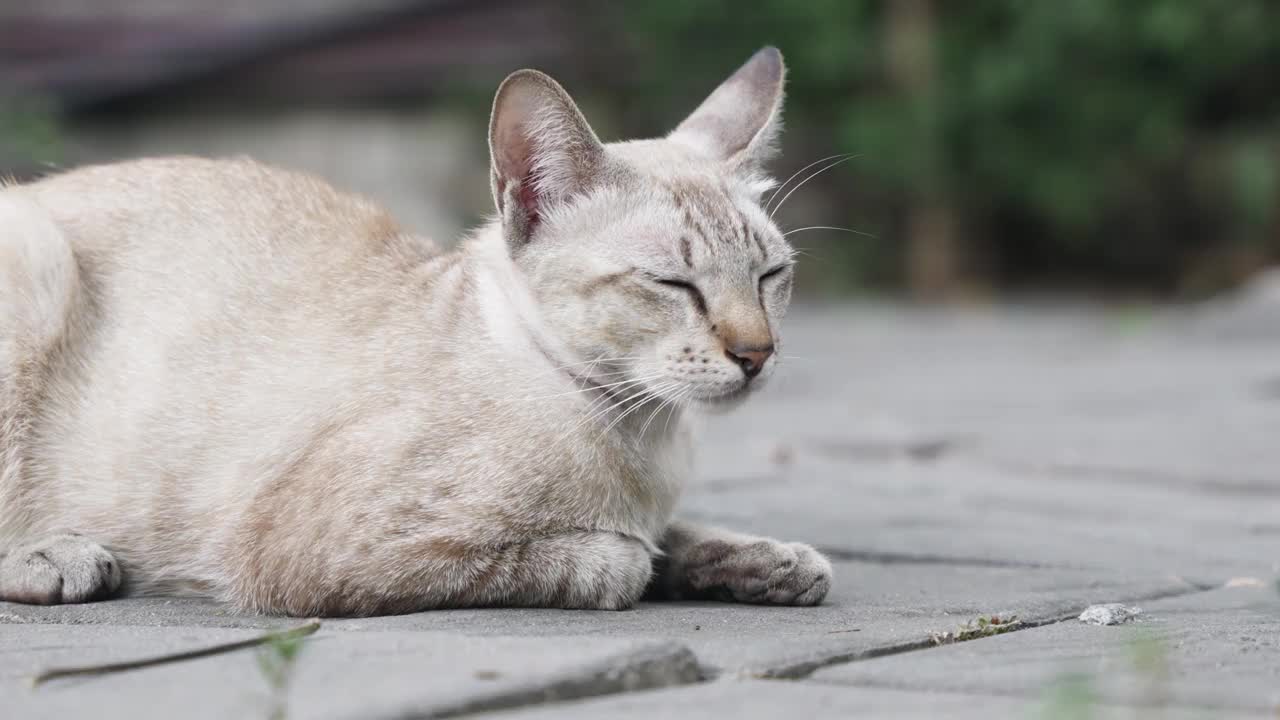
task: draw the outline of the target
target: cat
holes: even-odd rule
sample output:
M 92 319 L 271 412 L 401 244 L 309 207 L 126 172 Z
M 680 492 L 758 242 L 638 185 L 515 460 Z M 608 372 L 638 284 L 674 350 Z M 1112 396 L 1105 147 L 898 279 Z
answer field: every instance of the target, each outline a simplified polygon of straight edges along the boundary
M 0 597 L 23 603 L 77 603 L 120 594 L 210 596 L 252 612 L 306 616 L 354 616 L 482 606 L 626 609 L 644 597 L 803 605 L 822 603 L 831 583 L 831 564 L 813 548 L 671 520 L 692 453 L 686 415 L 732 408 L 764 383 L 777 366 L 777 328 L 791 295 L 793 253 L 760 202 L 772 183 L 763 172 L 779 131 L 785 68 L 776 48 L 756 52 L 666 138 L 602 144 L 563 87 L 536 70 L 513 72 L 497 90 L 490 122 L 491 184 L 497 216 L 449 253 L 403 230 L 373 202 L 334 190 L 318 179 L 240 159 L 161 158 L 90 167 L 0 189 Z

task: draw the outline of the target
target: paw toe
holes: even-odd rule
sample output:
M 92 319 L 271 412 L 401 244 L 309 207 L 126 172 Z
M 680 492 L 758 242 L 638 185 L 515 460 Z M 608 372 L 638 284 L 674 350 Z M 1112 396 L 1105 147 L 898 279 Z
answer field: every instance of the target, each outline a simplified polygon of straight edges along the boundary
M 10 554 L 0 565 L 0 599 L 27 604 L 44 605 L 58 604 L 61 600 L 63 583 L 61 575 L 44 554 L 37 551 L 33 552 Z
M 832 570 L 829 561 L 810 546 L 794 542 L 791 546 L 800 560 L 790 577 L 793 592 L 791 602 L 797 605 L 815 605 L 821 603 L 829 591 L 832 577 Z
M 63 579 L 62 602 L 69 603 L 84 602 L 110 593 L 117 589 L 120 583 L 120 575 L 118 565 L 112 555 L 105 549 L 95 543 L 85 542 L 66 554 L 59 566 Z
M 78 603 L 106 596 L 119 588 L 122 578 L 119 564 L 109 551 L 97 544 L 75 535 L 61 535 L 12 551 L 0 568 L 0 595 L 9 600 L 34 604 Z

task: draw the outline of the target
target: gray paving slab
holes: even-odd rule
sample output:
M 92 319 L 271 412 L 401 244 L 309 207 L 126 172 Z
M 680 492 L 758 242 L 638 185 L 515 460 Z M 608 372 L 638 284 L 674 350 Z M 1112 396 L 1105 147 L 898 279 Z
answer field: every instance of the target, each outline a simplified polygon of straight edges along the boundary
M 432 632 L 362 634 L 323 630 L 306 640 L 295 666 L 286 697 L 289 718 L 359 718 L 430 717 L 692 682 L 699 676 L 692 654 L 676 643 L 599 638 L 586 642 L 577 639 L 476 637 Z M 48 666 L 95 664 L 251 637 L 257 632 L 235 629 L 38 625 L 0 625 L 0 718 L 68 718 L 91 712 L 94 718 L 201 718 L 270 717 L 276 700 L 252 650 L 98 678 L 55 680 L 32 690 L 25 681 L 33 673 Z
M 440 611 L 398 616 L 325 621 L 325 628 L 335 631 L 409 633 L 426 631 L 488 637 L 580 638 L 580 642 L 663 639 L 688 645 L 710 673 L 782 676 L 801 674 L 822 664 L 927 642 L 932 633 L 947 631 L 976 616 L 995 613 L 1016 614 L 1026 621 L 1044 621 L 1075 613 L 1092 603 L 1139 600 L 1194 590 L 1179 578 L 1082 570 L 849 562 L 836 564 L 835 585 L 826 605 L 810 608 L 763 607 L 716 603 L 652 603 L 624 612 L 495 609 Z M 49 608 L 0 604 L 0 622 L 79 624 L 254 627 L 281 625 L 282 619 L 239 615 L 205 602 L 143 599 Z
M 685 501 L 694 515 L 771 534 L 808 537 L 826 546 L 865 553 L 1169 571 L 1211 579 L 1280 568 L 1280 445 L 1274 438 L 1280 419 L 1280 387 L 1280 342 L 1230 342 L 1189 332 L 1184 313 L 1162 313 L 1134 330 L 1096 310 L 922 311 L 870 307 L 801 313 L 787 328 L 789 364 L 752 410 L 707 423 L 700 474 Z
M 614 718 L 618 720 L 668 718 L 723 720 L 727 718 L 746 720 L 786 718 L 824 719 L 863 718 L 987 720 L 994 718 L 1088 718 L 1092 720 L 1128 720 L 1152 717 L 1127 706 L 1099 703 L 1082 704 L 1077 698 L 1051 695 L 1035 699 L 942 692 L 897 691 L 892 689 L 839 687 L 809 682 L 749 681 L 722 681 L 701 685 L 636 693 L 499 713 L 489 717 L 516 720 L 542 720 Z M 1160 720 L 1203 720 L 1207 718 L 1274 718 L 1268 713 L 1181 708 L 1159 713 Z
M 1139 604 L 1144 611 L 1140 620 L 1119 626 L 1097 626 L 1071 621 L 915 653 L 822 669 L 812 676 L 812 681 L 851 686 L 1035 697 L 1065 686 L 1079 687 L 1104 700 L 1129 704 L 1195 706 L 1280 713 L 1280 597 L 1273 586 L 1227 588 Z
M 1184 329 L 1181 314 L 1164 312 L 1138 325 L 1096 310 L 907 311 L 896 307 L 820 309 L 788 320 L 786 353 L 799 356 L 785 365 L 768 400 L 773 410 L 788 415 L 781 428 L 803 430 L 876 429 L 913 435 L 968 438 L 970 450 L 1028 463 L 1165 472 L 1164 481 L 1263 481 L 1274 492 L 1280 453 L 1267 430 L 1280 418 L 1280 398 L 1268 391 L 1279 374 L 1280 337 L 1269 343 L 1234 343 L 1196 335 Z M 749 423 L 761 434 L 775 428 L 730 415 L 724 432 L 736 435 Z M 710 449 L 734 447 L 718 441 Z
M 1072 614 L 1095 602 L 1188 592 L 1188 585 L 1176 578 L 1120 576 L 1084 571 L 858 563 L 839 563 L 836 567 L 836 583 L 828 603 L 815 608 L 789 608 L 700 603 L 663 603 L 642 605 L 635 611 L 608 615 L 538 611 L 492 615 L 484 611 L 461 611 L 350 621 L 361 628 L 446 629 L 456 632 L 549 635 L 575 634 L 612 637 L 666 638 L 687 644 L 711 673 L 763 676 L 792 676 L 802 674 L 819 665 L 927 642 L 932 633 L 945 631 L 980 614 L 1013 613 L 1031 622 Z
M 1280 571 L 1279 504 L 1255 497 L 1203 493 L 1184 487 L 1128 482 L 1109 476 L 1090 478 L 1063 477 L 1043 470 L 1001 467 L 973 458 L 863 460 L 831 457 L 858 441 L 856 437 L 841 445 L 794 444 L 790 459 L 749 482 L 721 485 L 706 483 L 691 490 L 685 499 L 685 514 L 703 521 L 769 535 L 801 539 L 846 555 L 948 558 L 961 562 L 1107 568 L 1181 575 L 1214 584 L 1236 575 Z

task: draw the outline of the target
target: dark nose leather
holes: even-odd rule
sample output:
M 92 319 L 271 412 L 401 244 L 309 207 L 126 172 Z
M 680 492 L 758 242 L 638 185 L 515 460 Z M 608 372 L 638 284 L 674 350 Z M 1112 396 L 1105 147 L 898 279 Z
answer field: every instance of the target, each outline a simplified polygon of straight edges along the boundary
M 739 365 L 748 379 L 753 378 L 760 373 L 765 363 L 775 350 L 772 344 L 764 347 L 752 347 L 734 346 L 725 350 L 727 357 Z

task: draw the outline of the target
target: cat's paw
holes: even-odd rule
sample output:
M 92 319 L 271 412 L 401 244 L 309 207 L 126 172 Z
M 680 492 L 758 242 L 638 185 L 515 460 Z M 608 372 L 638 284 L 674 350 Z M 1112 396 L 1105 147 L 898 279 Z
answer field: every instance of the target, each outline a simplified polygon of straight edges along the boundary
M 633 539 L 612 533 L 593 533 L 576 548 L 576 566 L 588 572 L 571 580 L 576 587 L 562 607 L 575 609 L 624 610 L 632 608 L 641 596 L 652 575 L 652 561 L 649 553 L 643 545 Z
M 695 590 L 712 593 L 722 599 L 748 603 L 790 605 L 815 605 L 821 603 L 830 589 L 832 570 L 828 560 L 811 547 L 801 543 L 784 543 L 773 540 L 759 540 L 736 544 L 719 540 L 709 540 L 694 546 L 687 556 L 685 565 L 689 583 Z
M 81 536 L 70 534 L 61 534 L 15 548 L 0 558 L 0 599 L 16 602 L 47 605 L 84 602 L 108 596 L 121 586 L 122 575 L 119 563 L 105 548 Z

